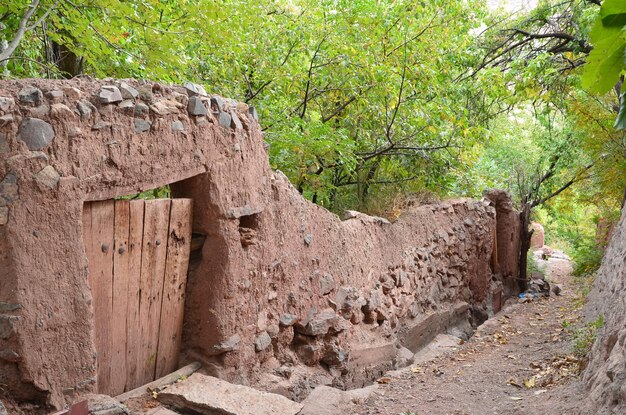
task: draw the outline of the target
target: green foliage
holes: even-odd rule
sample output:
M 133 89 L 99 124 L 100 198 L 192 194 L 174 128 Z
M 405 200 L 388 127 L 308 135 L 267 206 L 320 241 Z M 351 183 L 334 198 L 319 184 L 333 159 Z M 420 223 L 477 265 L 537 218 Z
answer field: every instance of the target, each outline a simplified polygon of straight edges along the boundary
M 137 194 L 124 196 L 116 198 L 116 199 L 121 200 L 129 200 L 142 199 L 147 200 L 156 199 L 171 198 L 171 190 L 169 185 L 145 191 L 141 193 Z
M 527 272 L 527 277 L 530 278 L 534 273 L 538 273 L 542 275 L 543 276 L 545 276 L 545 270 L 539 267 L 538 263 L 537 262 L 534 257 L 535 256 L 531 256 L 529 259 L 528 263 Z
M 604 326 L 604 316 L 600 315 L 595 321 L 589 322 L 581 326 L 565 321 L 561 322 L 563 327 L 572 338 L 571 350 L 578 358 L 585 359 L 588 355 L 597 337 L 598 330 Z
M 15 58 L 6 66 L 11 76 L 60 76 L 42 53 L 51 40 L 64 45 L 83 58 L 86 72 L 96 76 L 131 77 L 170 81 L 192 80 L 207 85 L 209 91 L 241 100 L 257 107 L 270 149 L 271 165 L 285 172 L 304 195 L 327 207 L 339 210 L 346 206 L 366 206 L 370 198 L 385 197 L 377 192 L 388 184 L 406 191 L 424 188 L 446 194 L 454 182 L 450 170 L 461 167 L 466 161 L 462 152 L 482 142 L 490 112 L 498 110 L 497 102 L 506 87 L 496 80 L 503 76 L 499 71 L 485 71 L 468 76 L 481 57 L 474 32 L 488 15 L 482 1 L 435 0 L 430 2 L 396 1 L 285 1 L 263 0 L 256 2 L 233 0 L 192 2 L 145 0 L 121 3 L 111 0 L 92 0 L 73 3 L 63 1 L 51 12 L 46 24 L 28 33 Z M 9 13 L 12 23 L 0 35 L 9 38 L 28 2 L 14 0 L 9 6 L 0 6 L 0 15 Z M 48 0 L 37 14 L 41 15 L 53 2 Z
M 583 85 L 590 91 L 603 94 L 607 92 L 615 85 L 626 68 L 626 4 L 621 0 L 604 0 L 598 17 L 591 33 L 591 40 L 595 49 L 590 53 L 583 77 Z M 619 130 L 626 129 L 626 95 L 622 95 L 621 100 L 620 110 L 614 127 Z
M 587 54 L 586 43 L 597 15 L 597 6 L 582 1 L 543 1 L 531 12 L 497 26 L 500 17 L 490 15 L 482 0 L 417 2 L 409 0 L 261 0 L 254 2 L 239 0 L 139 0 L 128 2 L 110 0 L 42 1 L 30 23 L 50 12 L 41 24 L 26 33 L 12 60 L 6 62 L 4 77 L 64 77 L 49 52 L 54 41 L 81 57 L 85 73 L 97 77 L 135 77 L 171 82 L 192 81 L 204 84 L 208 91 L 247 102 L 258 109 L 266 140 L 270 143 L 270 164 L 286 173 L 303 195 L 319 204 L 337 211 L 347 207 L 384 213 L 402 195 L 426 191 L 439 195 L 479 195 L 486 186 L 510 189 L 519 202 L 535 180 L 558 157 L 557 171 L 540 189 L 548 195 L 589 162 L 597 163 L 593 175 L 577 185 L 586 187 L 576 198 L 576 206 L 595 206 L 603 212 L 615 211 L 626 183 L 626 153 L 623 139 L 610 129 L 616 99 L 592 97 L 581 89 L 578 67 Z M 608 58 L 624 46 L 620 22 L 624 2 L 606 0 L 591 38 L 596 45 L 585 80 L 590 84 L 613 82 L 603 71 L 615 71 Z M 0 3 L 0 39 L 11 40 L 30 0 L 11 0 Z M 535 39 L 517 48 L 508 47 L 526 32 L 539 32 L 554 25 L 577 40 L 556 53 L 553 49 L 564 39 Z M 546 213 L 557 229 L 570 222 L 559 212 L 566 207 L 557 204 Z M 560 233 L 559 239 L 568 245 L 574 234 Z M 498 28 L 479 34 L 486 26 Z

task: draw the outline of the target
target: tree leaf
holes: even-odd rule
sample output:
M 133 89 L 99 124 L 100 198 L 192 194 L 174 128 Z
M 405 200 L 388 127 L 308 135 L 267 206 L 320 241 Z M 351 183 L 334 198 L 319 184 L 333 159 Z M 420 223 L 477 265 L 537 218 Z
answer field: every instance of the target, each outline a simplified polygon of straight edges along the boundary
M 623 27 L 626 23 L 626 3 L 622 0 L 604 0 L 601 7 L 600 15 L 603 25 L 609 27 Z
M 589 55 L 582 77 L 582 81 L 583 87 L 593 92 L 602 93 L 606 93 L 615 85 L 624 66 L 624 51 L 626 47 L 626 43 L 623 38 L 623 31 L 621 27 L 605 27 L 599 19 L 595 25 L 591 33 L 591 37 L 594 48 Z
M 620 108 L 618 116 L 615 122 L 614 127 L 616 130 L 622 130 L 626 129 L 626 92 L 623 92 L 620 98 Z

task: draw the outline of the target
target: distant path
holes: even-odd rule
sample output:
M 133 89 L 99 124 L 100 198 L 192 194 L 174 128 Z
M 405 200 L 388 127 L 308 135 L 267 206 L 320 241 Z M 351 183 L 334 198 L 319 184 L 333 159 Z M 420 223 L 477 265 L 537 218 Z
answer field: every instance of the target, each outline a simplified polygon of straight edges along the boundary
M 506 414 L 550 415 L 575 414 L 578 406 L 575 377 L 578 364 L 567 357 L 570 353 L 570 343 L 562 325 L 562 320 L 575 320 L 581 312 L 573 309 L 572 302 L 576 294 L 571 275 L 571 262 L 559 252 L 547 261 L 540 261 L 540 266 L 545 266 L 548 280 L 563 287 L 561 295 L 524 304 L 520 304 L 515 300 L 495 317 L 484 324 L 469 341 L 444 355 L 426 363 L 393 372 L 371 397 L 351 410 L 350 414 L 387 414 L 391 415 L 406 414 L 430 415 L 457 414 L 469 415 Z

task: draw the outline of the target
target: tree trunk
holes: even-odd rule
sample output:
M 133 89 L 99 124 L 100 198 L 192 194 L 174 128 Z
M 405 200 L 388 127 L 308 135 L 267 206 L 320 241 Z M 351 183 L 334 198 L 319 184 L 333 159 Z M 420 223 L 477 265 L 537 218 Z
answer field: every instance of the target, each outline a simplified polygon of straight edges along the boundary
M 51 41 L 49 47 L 49 56 L 48 60 L 55 64 L 65 78 L 69 79 L 74 77 L 83 73 L 83 59 L 77 55 L 71 50 L 64 45 Z
M 525 203 L 522 207 L 520 214 L 520 246 L 519 269 L 519 278 L 518 280 L 520 291 L 523 292 L 527 289 L 527 279 L 528 257 L 528 253 L 531 244 L 532 230 L 530 230 L 530 218 L 531 208 L 529 204 Z

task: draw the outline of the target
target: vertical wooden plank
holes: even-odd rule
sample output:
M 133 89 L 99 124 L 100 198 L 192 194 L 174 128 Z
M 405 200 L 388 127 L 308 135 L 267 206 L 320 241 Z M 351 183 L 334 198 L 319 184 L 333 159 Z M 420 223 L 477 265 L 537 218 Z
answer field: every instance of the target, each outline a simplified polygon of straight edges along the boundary
M 141 335 L 140 314 L 140 281 L 142 261 L 143 228 L 144 216 L 144 200 L 132 200 L 129 205 L 130 221 L 129 229 L 128 252 L 129 263 L 128 268 L 128 286 L 127 317 L 126 350 L 127 355 L 126 382 L 125 390 L 131 390 L 144 384 L 143 379 L 143 372 L 138 370 L 140 358 L 140 352 L 141 344 L 140 339 Z
M 112 350 L 111 321 L 112 308 L 113 246 L 114 205 L 113 201 L 91 202 L 92 247 L 89 268 L 91 279 L 91 286 L 93 297 L 95 320 L 95 339 L 97 354 L 97 389 L 99 393 L 110 394 L 111 380 L 111 354 Z
M 141 268 L 140 295 L 140 319 L 141 333 L 140 366 L 138 370 L 143 373 L 144 384 L 155 379 L 156 357 L 158 342 L 158 333 L 160 318 L 166 255 L 169 212 L 171 200 L 167 199 L 145 200 L 143 242 Z
M 111 335 L 112 348 L 111 353 L 111 378 L 110 393 L 116 395 L 123 393 L 125 389 L 126 379 L 126 346 L 128 290 L 129 266 L 129 255 L 128 251 L 130 216 L 130 206 L 129 201 L 123 200 L 114 201 L 114 229 L 112 294 Z
M 184 299 L 191 242 L 192 222 L 192 199 L 175 199 L 171 201 L 170 220 L 167 247 L 167 252 L 160 321 L 156 369 L 156 379 L 164 376 L 177 369 L 178 357 L 181 342 L 184 307 Z

